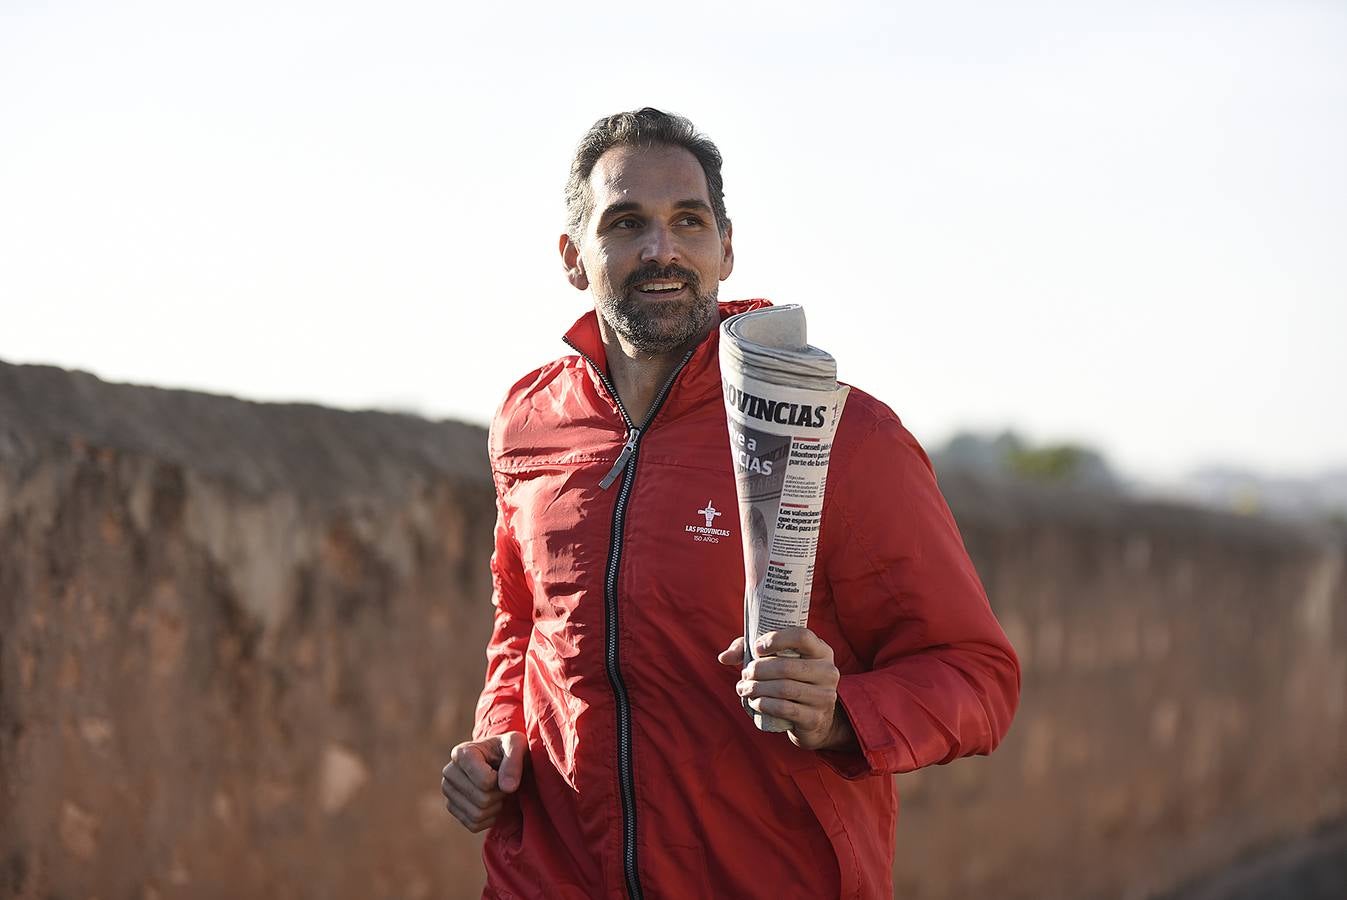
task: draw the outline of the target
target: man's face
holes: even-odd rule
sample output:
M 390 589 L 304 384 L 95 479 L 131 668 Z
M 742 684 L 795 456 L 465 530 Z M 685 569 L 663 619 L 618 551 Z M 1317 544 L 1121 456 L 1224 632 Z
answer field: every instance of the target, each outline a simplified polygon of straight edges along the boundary
M 571 283 L 581 289 L 592 288 L 597 311 L 607 326 L 632 349 L 644 353 L 664 353 L 685 347 L 715 323 L 718 283 L 729 276 L 733 263 L 730 235 L 718 233 L 703 170 L 695 157 L 684 148 L 659 145 L 646 148 L 626 146 L 609 149 L 596 163 L 589 180 L 593 204 L 578 245 L 567 236 L 561 238 L 561 250 Z

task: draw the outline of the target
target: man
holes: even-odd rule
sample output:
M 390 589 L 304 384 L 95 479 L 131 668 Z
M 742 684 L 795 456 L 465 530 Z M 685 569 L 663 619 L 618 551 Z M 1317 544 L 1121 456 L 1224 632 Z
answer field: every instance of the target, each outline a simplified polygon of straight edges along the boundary
M 527 375 L 511 389 L 491 427 L 490 454 L 499 503 L 493 568 L 495 623 L 473 739 L 454 748 L 441 783 L 450 811 L 473 832 L 492 826 L 484 846 L 488 897 L 890 897 L 896 801 L 892 774 L 992 750 L 1008 728 L 1018 699 L 1019 665 L 991 611 L 922 450 L 885 405 L 853 388 L 834 442 L 808 628 L 780 630 L 758 640 L 759 658 L 742 671 L 743 544 L 733 510 L 736 499 L 717 359 L 718 324 L 723 317 L 766 302 L 717 303 L 717 287 L 733 271 L 732 230 L 724 205 L 719 152 L 685 120 L 649 108 L 599 120 L 580 143 L 567 187 L 569 222 L 559 246 L 569 283 L 593 294 L 594 306 L 565 336 L 574 352 Z M 793 722 L 786 735 L 757 732 L 740 699 L 752 708 Z M 726 524 L 717 543 L 684 528 L 704 520 Z

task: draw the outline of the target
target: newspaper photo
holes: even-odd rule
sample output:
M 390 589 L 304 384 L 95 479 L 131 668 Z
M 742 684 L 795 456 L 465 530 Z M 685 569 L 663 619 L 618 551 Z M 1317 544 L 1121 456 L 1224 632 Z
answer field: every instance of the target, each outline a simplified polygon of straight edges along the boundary
M 816 551 L 832 441 L 849 389 L 836 382 L 836 362 L 829 353 L 807 344 L 805 312 L 798 304 L 760 308 L 724 320 L 719 347 L 723 389 L 735 475 L 745 564 L 745 665 L 752 659 L 754 639 L 772 630 L 807 624 Z M 764 732 L 788 731 L 790 722 L 750 710 L 755 725 Z

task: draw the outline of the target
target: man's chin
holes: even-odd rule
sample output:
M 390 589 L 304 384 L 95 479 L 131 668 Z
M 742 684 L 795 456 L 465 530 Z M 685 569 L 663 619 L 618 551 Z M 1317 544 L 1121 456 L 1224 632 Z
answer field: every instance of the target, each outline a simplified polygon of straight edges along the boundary
M 648 328 L 635 328 L 622 335 L 634 349 L 644 353 L 666 353 L 682 348 L 700 336 L 697 332 L 692 332 L 684 327 L 677 330 L 656 330 Z
M 703 336 L 715 319 L 714 314 L 716 307 L 714 299 L 695 298 L 694 302 L 667 301 L 660 298 L 649 300 L 641 297 L 634 303 L 629 300 L 618 309 L 606 311 L 605 317 L 614 330 L 635 348 L 643 352 L 660 353 L 678 349 Z

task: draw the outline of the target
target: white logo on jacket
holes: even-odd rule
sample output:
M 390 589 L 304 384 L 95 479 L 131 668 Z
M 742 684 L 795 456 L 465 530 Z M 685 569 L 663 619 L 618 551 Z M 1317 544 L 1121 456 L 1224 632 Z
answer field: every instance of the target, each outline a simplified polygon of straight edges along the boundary
M 697 513 L 703 517 L 706 525 L 685 525 L 685 532 L 692 534 L 694 541 L 717 543 L 721 537 L 730 537 L 730 530 L 713 527 L 714 519 L 722 515 L 722 511 L 715 508 L 711 500 L 708 500 L 705 508 L 697 510 Z
M 715 509 L 710 500 L 708 500 L 706 507 L 697 511 L 697 512 L 705 517 L 705 527 L 709 528 L 712 527 L 714 518 L 723 515 L 721 511 Z

